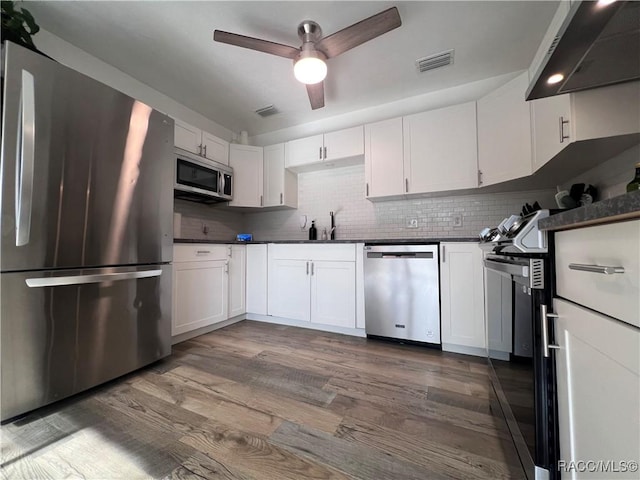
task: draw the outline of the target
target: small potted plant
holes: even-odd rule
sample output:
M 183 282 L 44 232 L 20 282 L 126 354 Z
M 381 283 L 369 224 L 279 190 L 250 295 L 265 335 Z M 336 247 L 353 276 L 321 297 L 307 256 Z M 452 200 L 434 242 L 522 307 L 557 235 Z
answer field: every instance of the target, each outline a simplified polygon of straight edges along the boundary
M 8 40 L 29 49 L 40 53 L 34 44 L 32 38 L 40 29 L 29 11 L 21 7 L 16 7 L 13 1 L 9 1 L 1 0 L 1 38 L 3 46 L 5 41 Z

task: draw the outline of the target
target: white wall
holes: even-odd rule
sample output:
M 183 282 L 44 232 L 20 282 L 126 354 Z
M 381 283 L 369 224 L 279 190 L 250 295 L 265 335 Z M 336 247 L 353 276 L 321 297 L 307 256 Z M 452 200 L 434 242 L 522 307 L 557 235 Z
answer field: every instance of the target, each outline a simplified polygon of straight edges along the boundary
M 38 49 L 61 63 L 145 103 L 162 112 L 172 117 L 177 118 L 231 142 L 234 133 L 225 127 L 184 106 L 162 93 L 155 90 L 125 73 L 45 30 L 40 30 L 33 40 Z

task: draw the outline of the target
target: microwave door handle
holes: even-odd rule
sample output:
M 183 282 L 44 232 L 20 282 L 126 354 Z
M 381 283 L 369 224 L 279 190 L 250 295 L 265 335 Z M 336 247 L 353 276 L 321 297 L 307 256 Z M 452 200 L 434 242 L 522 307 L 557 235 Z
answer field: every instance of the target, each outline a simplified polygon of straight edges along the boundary
M 18 125 L 18 140 L 16 160 L 16 196 L 15 203 L 16 237 L 16 246 L 23 246 L 28 244 L 30 239 L 31 215 L 32 209 L 35 147 L 35 107 L 34 76 L 26 70 L 22 70 L 21 89 Z
M 224 178 L 224 174 L 222 172 L 218 171 L 218 194 L 223 194 L 224 190 L 225 182 Z

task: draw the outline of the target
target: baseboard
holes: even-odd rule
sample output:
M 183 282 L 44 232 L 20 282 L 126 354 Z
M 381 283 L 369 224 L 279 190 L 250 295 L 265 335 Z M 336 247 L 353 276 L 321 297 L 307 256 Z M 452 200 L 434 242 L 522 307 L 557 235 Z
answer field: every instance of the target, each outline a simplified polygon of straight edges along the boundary
M 447 352 L 478 356 L 487 358 L 487 352 L 485 348 L 474 347 L 464 346 L 452 344 L 448 344 L 442 343 L 442 350 Z
M 308 322 L 280 317 L 249 313 L 246 314 L 246 319 L 268 323 L 291 326 L 334 333 L 360 337 L 367 337 L 364 329 L 340 327 L 327 325 L 316 324 Z
M 242 314 L 235 317 L 228 319 L 224 321 L 203 327 L 181 334 L 172 337 L 172 345 L 174 345 L 193 338 L 216 330 L 233 324 L 241 321 L 245 319 L 246 314 Z

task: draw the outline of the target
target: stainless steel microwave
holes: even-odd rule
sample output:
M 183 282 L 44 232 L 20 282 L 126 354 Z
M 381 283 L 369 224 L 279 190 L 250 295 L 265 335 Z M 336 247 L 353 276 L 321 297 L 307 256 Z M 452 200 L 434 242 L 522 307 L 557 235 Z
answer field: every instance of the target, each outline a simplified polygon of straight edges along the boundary
M 233 186 L 233 171 L 229 166 L 198 156 L 184 150 L 176 148 L 175 153 L 176 162 L 175 173 L 174 197 L 202 203 L 212 203 L 232 200 Z

